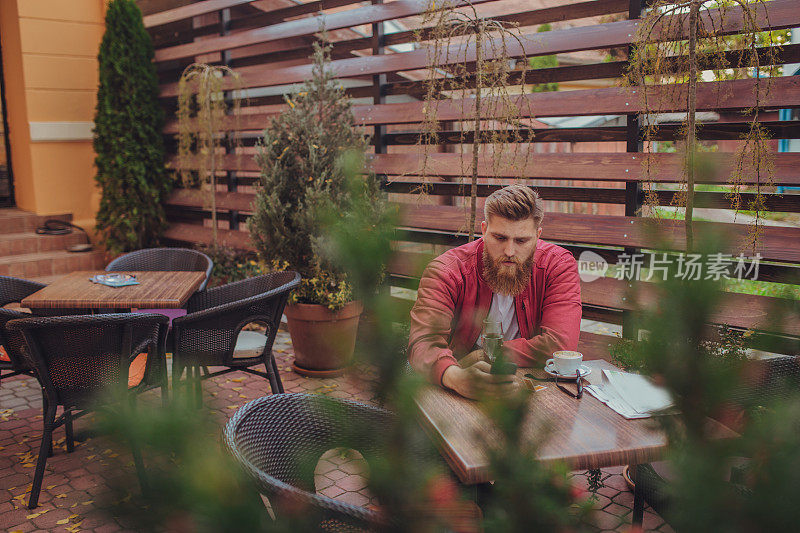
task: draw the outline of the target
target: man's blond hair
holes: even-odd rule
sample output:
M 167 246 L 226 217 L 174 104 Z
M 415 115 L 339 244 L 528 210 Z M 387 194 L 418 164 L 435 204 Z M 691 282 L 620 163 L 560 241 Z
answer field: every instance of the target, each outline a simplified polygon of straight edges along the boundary
M 513 221 L 517 221 L 529 218 L 533 218 L 537 227 L 541 224 L 544 216 L 543 202 L 537 192 L 529 187 L 521 185 L 510 185 L 494 192 L 488 196 L 485 203 L 484 212 L 485 220 L 489 220 L 490 215 L 496 215 Z

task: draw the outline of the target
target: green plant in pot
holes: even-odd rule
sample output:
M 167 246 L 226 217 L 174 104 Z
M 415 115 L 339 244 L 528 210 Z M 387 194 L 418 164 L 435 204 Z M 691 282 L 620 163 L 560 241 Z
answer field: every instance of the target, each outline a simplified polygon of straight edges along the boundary
M 365 195 L 378 212 L 383 204 L 378 182 L 373 173 L 362 174 L 363 187 L 349 188 L 345 167 L 345 154 L 355 154 L 363 159 L 368 143 L 363 133 L 356 129 L 350 103 L 329 67 L 330 46 L 317 43 L 314 47 L 313 74 L 298 92 L 285 98 L 289 108 L 272 120 L 259 144 L 256 160 L 261 170 L 261 186 L 254 202 L 254 213 L 249 222 L 251 237 L 262 261 L 277 270 L 295 270 L 301 274 L 302 282 L 292 295 L 285 312 L 295 352 L 295 371 L 305 375 L 328 376 L 338 374 L 352 358 L 362 305 L 352 299 L 351 288 L 343 271 L 324 259 L 323 213 L 333 210 L 346 213 L 358 195 Z

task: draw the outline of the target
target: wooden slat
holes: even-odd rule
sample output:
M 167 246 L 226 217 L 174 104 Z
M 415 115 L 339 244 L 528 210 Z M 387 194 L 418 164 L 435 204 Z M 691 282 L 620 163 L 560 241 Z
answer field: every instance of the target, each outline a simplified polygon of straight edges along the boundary
M 675 183 L 683 181 L 681 154 L 673 153 L 643 154 L 613 153 L 533 153 L 524 158 L 521 154 L 516 161 L 508 159 L 496 163 L 484 157 L 479 158 L 478 176 L 485 177 L 539 179 L 572 179 L 617 182 L 650 181 L 660 183 Z M 423 154 L 377 154 L 370 158 L 370 167 L 375 174 L 414 176 L 423 174 L 425 158 Z M 471 160 L 460 154 L 437 154 L 428 154 L 426 167 L 429 176 L 460 177 L 471 175 Z M 800 185 L 800 153 L 779 153 L 773 155 L 774 168 L 771 185 Z M 733 162 L 732 154 L 715 153 L 706 155 L 717 174 L 701 176 L 696 183 L 709 183 L 726 184 L 729 180 Z M 260 170 L 253 157 L 228 155 L 220 158 L 218 165 L 219 170 L 234 170 L 256 172 Z M 175 157 L 171 162 L 172 168 L 183 168 L 191 169 L 196 167 L 191 160 L 183 167 Z M 647 177 L 642 160 L 649 160 L 653 166 L 652 174 Z M 755 183 L 753 179 L 744 178 L 743 183 Z M 762 176 L 762 185 L 766 184 L 766 177 Z
M 582 331 L 579 338 L 578 351 L 584 355 L 584 360 L 595 360 L 599 359 L 611 361 L 611 357 L 609 351 L 612 345 L 620 339 L 616 337 L 608 335 L 596 334 Z
M 540 197 L 546 200 L 580 202 L 602 203 L 621 204 L 625 202 L 625 189 L 603 189 L 588 187 L 554 186 L 534 186 Z M 391 181 L 384 186 L 385 190 L 390 193 L 410 194 L 417 194 L 424 190 L 426 194 L 434 196 L 470 196 L 470 186 L 466 183 L 453 183 L 439 182 L 427 183 L 416 181 L 409 182 L 403 181 Z M 478 184 L 477 197 L 485 197 L 504 186 L 500 184 Z
M 521 129 L 508 142 L 531 142 L 536 143 L 549 142 L 626 142 L 626 128 L 622 126 L 602 126 L 587 128 L 541 128 Z M 748 123 L 700 123 L 697 135 L 698 140 L 740 140 L 750 127 Z M 800 139 L 800 121 L 760 121 L 760 126 L 766 130 L 772 139 Z M 674 141 L 683 138 L 683 125 L 670 123 L 661 125 L 650 139 L 656 141 Z M 414 146 L 419 143 L 419 133 L 415 132 L 383 133 L 384 142 L 388 145 Z M 440 131 L 438 135 L 439 145 L 471 144 L 474 137 L 473 131 L 461 132 Z M 261 133 L 241 135 L 241 146 L 248 147 L 254 146 L 261 137 Z M 490 137 L 495 134 L 506 133 L 501 130 L 491 130 L 485 133 Z M 166 140 L 170 141 L 174 138 L 167 134 Z M 364 89 L 372 90 L 371 86 Z
M 612 153 L 538 153 L 518 156 L 517 161 L 509 159 L 496 163 L 484 157 L 479 159 L 478 176 L 485 177 L 540 179 L 569 179 L 616 182 L 650 181 L 660 183 L 678 183 L 683 181 L 682 155 L 674 153 L 642 154 Z M 422 174 L 425 169 L 430 176 L 459 177 L 471 175 L 471 161 L 459 154 L 437 154 L 428 154 L 426 163 L 424 154 L 377 154 L 370 157 L 370 169 L 377 174 L 413 176 Z M 771 178 L 771 185 L 800 185 L 800 153 L 773 153 L 773 174 Z M 733 169 L 733 155 L 725 153 L 705 154 L 716 173 L 700 177 L 696 183 L 727 184 Z M 219 159 L 219 170 L 234 170 L 256 172 L 260 170 L 253 157 L 228 155 Z M 185 166 L 181 167 L 175 157 L 171 162 L 171 168 L 196 168 L 191 159 Z M 642 161 L 649 161 L 653 167 L 648 176 Z M 755 184 L 754 178 L 742 180 L 742 184 Z M 766 176 L 762 176 L 762 185 L 766 184 Z
M 215 12 L 224 9 L 253 2 L 255 0 L 207 0 L 179 7 L 144 16 L 143 20 L 145 28 L 150 28 L 188 18 L 200 15 Z
M 761 195 L 761 199 L 764 203 L 766 210 L 771 213 L 786 212 L 800 212 L 800 195 L 796 194 L 774 194 L 766 193 Z M 726 196 L 726 193 L 704 192 L 696 192 L 694 204 L 696 207 L 726 209 L 732 209 L 731 199 Z M 674 192 L 670 191 L 656 191 L 655 194 L 658 205 L 672 205 Z M 744 192 L 740 193 L 741 199 L 741 205 L 745 208 L 757 200 L 757 195 L 753 193 Z M 644 202 L 644 193 L 641 198 Z
M 625 0 L 592 0 L 586 2 L 582 2 L 523 12 L 515 12 L 519 6 L 511 4 L 498 6 L 505 14 L 501 14 L 491 17 L 492 20 L 514 24 L 518 24 L 522 27 L 554 22 L 615 13 L 629 10 Z M 429 30 L 422 29 L 398 32 L 385 35 L 385 47 L 429 40 L 431 38 Z M 334 51 L 343 54 L 348 54 L 358 50 L 366 50 L 371 48 L 371 37 L 334 41 Z M 261 55 L 261 62 L 268 62 L 296 58 L 304 58 L 308 56 L 307 47 L 300 49 L 287 46 L 283 51 L 270 55 Z M 238 67 L 255 64 L 260 61 L 253 61 L 249 55 L 245 60 L 234 60 L 233 65 Z M 469 27 L 463 31 L 451 30 L 453 35 L 462 35 L 473 32 L 473 28 Z
M 624 189 L 605 189 L 572 187 L 564 186 L 562 187 L 534 187 L 543 199 L 564 201 L 602 203 L 624 203 Z M 233 210 L 243 213 L 251 212 L 255 194 L 248 193 L 218 192 L 216 200 L 217 210 Z M 210 209 L 210 199 L 205 194 L 195 190 L 177 189 L 171 195 L 165 205 L 176 207 L 197 208 Z M 435 195 L 460 196 L 469 195 L 469 187 L 463 184 L 451 183 L 431 183 L 426 194 Z M 420 182 L 393 182 L 386 187 L 387 192 L 396 193 L 415 193 L 427 185 Z M 480 184 L 478 190 L 478 197 L 485 197 L 504 186 Z
M 509 138 L 507 142 L 626 142 L 626 126 L 607 126 L 605 127 L 569 128 L 541 128 L 519 129 L 513 138 Z M 750 127 L 748 123 L 701 123 L 696 136 L 701 140 L 740 140 Z M 800 138 L 800 121 L 765 121 L 759 123 L 769 134 L 772 139 L 789 139 Z M 474 131 L 456 132 L 440 131 L 437 136 L 440 145 L 472 144 L 474 137 Z M 382 136 L 385 144 L 394 145 L 413 146 L 419 143 L 419 132 L 405 132 L 401 133 L 387 133 Z M 650 139 L 656 141 L 669 141 L 681 139 L 683 126 L 679 124 L 662 124 Z M 499 134 L 508 134 L 507 130 L 490 130 L 481 139 L 490 140 Z
M 683 182 L 683 160 L 681 154 L 577 153 L 533 153 L 526 156 L 520 155 L 515 159 L 508 157 L 496 163 L 489 158 L 480 158 L 478 169 L 479 176 L 536 179 L 552 178 L 606 181 L 639 181 L 644 180 L 662 183 Z M 471 159 L 461 154 L 447 154 L 437 153 L 428 155 L 426 160 L 424 154 L 378 154 L 371 157 L 371 168 L 376 174 L 399 175 L 422 175 L 425 169 L 430 176 L 460 177 L 472 175 Z M 775 185 L 785 185 L 800 184 L 800 154 L 792 153 L 773 154 L 774 168 L 773 180 Z M 707 160 L 713 164 L 716 174 L 703 176 L 697 183 L 727 183 L 733 168 L 733 155 L 724 153 L 706 154 Z M 649 161 L 653 169 L 648 177 L 642 161 Z M 766 176 L 761 178 L 766 183 Z
M 603 15 L 628 10 L 626 0 L 593 0 L 559 6 L 516 13 L 512 11 L 492 18 L 499 21 L 518 24 L 522 27 L 545 23 Z M 328 0 L 324 2 L 317 1 L 275 10 L 263 14 L 232 21 L 230 25 L 233 30 L 273 24 L 278 21 L 304 14 L 356 3 L 354 0 L 342 0 L 334 1 Z M 420 36 L 424 41 L 428 34 L 423 30 L 418 37 L 416 29 L 385 35 L 385 46 L 389 46 L 417 41 Z M 349 52 L 371 48 L 371 37 L 336 41 L 334 48 L 338 51 Z M 308 57 L 308 47 L 297 48 L 287 41 L 285 46 L 276 47 L 274 51 L 284 55 L 272 57 L 265 56 L 266 61 L 275 61 L 279 58 Z M 219 24 L 211 24 L 194 30 L 184 36 L 200 36 L 218 33 Z M 239 67 L 249 64 L 253 64 L 252 60 L 248 61 L 235 60 L 231 66 Z M 515 6 L 508 6 L 513 10 Z
M 259 7 L 244 5 L 232 7 L 230 12 L 231 18 L 227 25 L 230 32 L 275 24 L 304 14 L 313 13 L 359 3 L 364 0 L 320 0 L 298 4 L 294 4 L 289 0 L 283 0 L 284 7 L 280 7 L 270 11 L 265 11 Z M 219 36 L 220 32 L 220 22 L 213 22 L 198 26 L 193 25 L 198 19 L 185 19 L 173 22 L 149 30 L 155 47 L 159 49 L 178 44 L 184 44 L 197 38 L 209 35 Z M 306 57 L 308 56 L 309 38 L 295 39 L 306 43 Z M 162 62 L 156 65 L 160 73 L 166 63 Z M 289 49 L 293 49 L 290 40 L 286 40 Z
M 520 42 L 513 39 L 505 46 L 509 56 L 534 56 L 623 46 L 631 43 L 634 38 L 639 22 L 635 21 L 622 21 L 611 23 L 557 30 L 544 33 L 531 33 L 520 36 Z M 338 60 L 332 63 L 331 67 L 338 77 L 350 77 L 426 68 L 429 60 L 427 49 L 403 53 Z M 303 81 L 311 76 L 312 64 L 265 71 L 262 67 L 252 67 L 240 70 L 244 87 L 272 86 Z M 760 8 L 758 20 L 762 27 L 783 28 L 797 25 L 799 18 L 792 0 L 774 0 L 766 4 L 769 8 L 769 18 Z M 212 42 L 229 46 L 236 43 L 233 36 L 201 41 L 190 45 L 199 47 L 187 53 L 189 45 L 182 45 L 156 51 L 156 60 L 173 59 L 203 52 L 218 51 L 226 48 L 210 46 Z M 311 19 L 303 19 L 253 31 L 261 31 L 271 40 L 316 32 L 318 28 L 306 27 Z M 448 46 L 447 60 L 441 66 L 475 61 L 476 55 L 475 45 L 471 43 L 465 46 L 461 44 Z M 738 7 L 726 11 L 725 19 L 713 21 L 721 34 L 736 33 L 743 28 L 742 12 Z M 498 37 L 486 44 L 485 59 L 492 59 L 502 47 Z M 177 92 L 177 84 L 162 86 L 161 96 L 174 96 Z M 303 24 L 303 30 L 275 31 L 285 24 Z M 707 15 L 712 18 L 719 19 L 717 9 Z M 357 24 L 355 17 L 350 16 L 350 25 Z M 175 56 L 174 49 L 183 50 Z M 226 84 L 224 88 L 233 88 L 232 84 Z
M 525 73 L 524 80 L 526 85 L 612 78 L 618 78 L 623 76 L 628 66 L 626 61 L 563 66 L 530 70 Z M 234 59 L 230 65 L 236 68 L 258 64 L 269 69 L 266 63 L 291 59 L 304 59 L 308 57 L 308 44 L 290 51 L 266 53 Z M 756 50 L 761 65 L 800 62 L 800 44 L 789 44 L 777 49 L 764 47 Z M 426 96 L 426 82 L 422 80 L 404 81 L 387 84 L 384 89 L 387 95 L 413 95 L 420 99 Z M 371 42 L 368 38 L 357 40 L 335 42 L 332 55 L 334 59 L 348 57 L 353 51 L 367 49 Z M 460 75 L 459 84 L 466 88 L 474 88 L 476 79 L 474 75 L 474 64 L 470 64 L 466 66 L 467 75 Z M 750 59 L 743 59 L 741 51 L 733 50 L 725 52 L 725 61 L 731 65 L 746 63 Z M 517 85 L 522 83 L 523 71 L 513 71 L 508 74 L 507 85 Z M 671 65 L 680 65 L 684 58 L 664 62 L 664 73 L 672 72 Z M 716 68 L 714 62 L 708 60 L 700 62 L 700 70 Z M 350 97 L 361 97 L 360 88 L 347 90 Z M 173 71 L 172 75 L 173 79 L 181 72 Z M 251 105 L 256 105 L 257 99 Z M 278 101 L 268 103 L 282 103 Z
M 660 249 L 653 235 L 658 232 L 657 236 L 665 240 L 665 245 L 674 250 L 685 250 L 683 221 L 633 217 L 547 213 L 543 227 L 542 238 L 548 240 L 635 248 Z M 459 207 L 439 206 L 404 206 L 401 212 L 402 224 L 406 227 L 450 233 L 462 232 L 466 225 L 465 209 Z M 759 251 L 763 260 L 785 261 L 795 263 L 800 262 L 800 228 L 765 226 L 756 250 L 741 250 L 747 257 Z M 711 231 L 728 235 L 731 245 L 729 251 L 738 255 L 740 243 L 745 242 L 750 230 L 750 225 L 698 221 L 694 223 L 697 233 Z M 479 209 L 476 218 L 476 232 L 483 217 Z
M 530 185 L 546 200 L 620 204 L 625 202 L 625 191 L 621 189 L 601 189 L 592 187 L 554 186 L 542 186 Z M 470 195 L 470 188 L 467 183 L 406 181 L 388 181 L 382 188 L 390 193 L 403 194 L 417 194 L 423 191 L 430 196 L 445 196 L 464 197 Z M 765 193 L 760 196 L 768 212 L 800 212 L 800 194 L 777 194 Z M 695 207 L 702 207 L 724 209 L 732 209 L 731 200 L 724 192 L 704 192 L 695 192 Z M 653 191 L 658 205 L 671 205 L 676 191 L 661 191 Z M 493 192 L 502 188 L 505 184 L 478 184 L 477 197 L 486 197 Z M 744 192 L 741 195 L 742 206 L 747 206 L 756 200 L 756 194 Z M 640 194 L 640 202 L 645 203 L 645 192 Z
M 373 5 L 342 12 L 299 19 L 257 29 L 244 31 L 238 33 L 160 49 L 155 52 L 155 61 L 165 61 L 256 44 L 260 44 L 285 38 L 312 35 L 324 29 L 328 31 L 366 24 L 375 23 L 424 13 L 430 6 L 429 0 L 397 0 L 390 3 Z M 496 0 L 472 0 L 473 5 Z
M 713 314 L 710 321 L 716 324 L 726 324 L 733 327 L 765 331 L 778 332 L 793 336 L 800 336 L 800 315 L 784 317 L 782 324 L 773 323 L 770 312 L 780 307 L 785 308 L 787 300 L 779 298 L 757 295 L 734 293 L 723 293 L 719 306 Z M 609 278 L 601 278 L 594 281 L 581 283 L 581 297 L 583 302 L 593 305 L 599 305 L 627 310 L 638 310 L 633 295 L 637 295 L 639 305 L 648 308 L 655 308 L 661 299 L 658 286 L 652 283 L 642 282 L 630 282 Z
M 212 244 L 212 228 L 194 224 L 180 223 L 171 223 L 169 228 L 164 233 L 163 238 L 167 240 L 182 243 L 195 243 Z M 239 250 L 256 251 L 247 233 L 240 231 L 218 229 L 218 245 Z
M 546 200 L 578 202 L 621 204 L 625 202 L 625 193 L 623 189 L 601 189 L 590 187 L 561 186 L 557 187 L 543 186 L 531 186 L 537 190 L 542 198 Z M 469 195 L 469 186 L 465 183 L 451 183 L 441 182 L 427 183 L 416 181 L 393 181 L 385 185 L 384 189 L 389 193 L 404 194 L 417 194 L 423 190 L 430 196 L 459 196 L 464 197 Z M 800 212 L 800 195 L 790 194 L 773 194 L 768 193 L 760 195 L 766 209 L 769 213 L 785 212 Z M 732 209 L 731 199 L 723 192 L 695 192 L 695 207 L 726 209 Z M 658 205 L 672 205 L 675 191 L 653 191 Z M 477 197 L 485 197 L 505 185 L 496 185 L 478 184 Z M 756 193 L 740 193 L 743 206 L 747 206 L 756 200 Z M 646 196 L 642 191 L 640 200 L 643 204 Z
M 521 118 L 532 117 L 613 115 L 634 114 L 644 110 L 639 87 L 626 88 L 614 87 L 610 88 L 557 92 L 535 93 L 517 97 L 512 99 L 514 115 Z M 756 87 L 756 80 L 738 80 L 732 81 L 701 83 L 698 88 L 697 111 L 739 111 L 751 108 L 757 103 L 753 92 Z M 425 102 L 407 102 L 403 103 L 352 106 L 355 122 L 360 125 L 395 124 L 410 124 L 424 122 Z M 762 108 L 800 108 L 800 79 L 796 76 L 770 79 L 769 92 L 760 96 L 759 103 Z M 671 87 L 657 86 L 648 88 L 649 112 L 685 112 L 683 95 Z M 273 116 L 287 109 L 286 105 L 274 105 L 259 114 L 243 115 L 237 119 L 227 118 L 219 127 L 224 130 L 263 130 Z M 474 114 L 474 100 L 470 98 L 465 100 L 436 101 L 436 120 L 441 121 L 459 121 Z M 491 109 L 501 115 L 505 114 L 503 102 L 495 102 L 490 98 L 485 98 L 486 109 Z M 173 120 L 166 125 L 164 132 L 173 134 L 179 131 L 177 121 Z M 662 97 L 667 90 L 671 96 Z
M 525 75 L 525 85 L 621 77 L 627 68 L 627 61 L 565 66 L 530 70 Z M 309 44 L 297 38 L 300 47 L 290 52 L 265 53 L 233 59 L 230 63 L 233 68 L 281 60 L 307 58 Z M 425 99 L 427 89 L 424 80 L 402 80 L 385 84 L 383 89 L 386 95 L 408 95 L 420 99 Z M 774 58 L 773 64 L 793 63 L 800 62 L 800 44 L 783 45 L 778 51 L 765 48 L 757 49 L 762 65 L 766 65 L 768 57 Z M 283 104 L 283 94 L 265 97 L 251 98 L 241 104 L 244 106 L 253 106 Z M 364 38 L 362 45 L 350 49 L 337 42 L 332 53 L 334 59 L 349 56 L 350 51 L 371 46 L 371 39 Z M 359 98 L 371 96 L 372 87 L 346 88 L 345 93 L 352 98 Z M 742 61 L 740 51 L 728 51 L 725 56 L 728 64 L 738 64 Z M 163 80 L 172 80 L 180 76 L 181 68 L 176 68 L 172 70 L 159 72 Z M 512 85 L 522 83 L 522 71 L 511 71 L 508 77 L 507 84 Z M 466 88 L 474 87 L 475 77 L 471 74 L 460 78 Z M 469 65 L 467 71 L 474 72 L 474 65 Z M 710 63 L 706 67 L 710 69 L 714 66 Z M 345 41 L 352 44 L 356 41 Z M 704 68 L 702 62 L 700 68 Z
M 211 199 L 209 195 L 200 191 L 188 189 L 177 189 L 172 192 L 165 205 L 173 206 L 195 208 L 210 208 Z M 231 192 L 220 193 L 216 194 L 216 206 L 218 210 L 233 210 L 243 212 L 251 212 L 255 194 L 251 193 Z
M 615 115 L 633 114 L 644 110 L 640 87 L 612 88 L 536 93 L 517 97 L 512 100 L 516 117 L 528 117 Z M 474 114 L 474 99 L 460 100 L 437 101 L 434 105 L 416 102 L 354 106 L 353 111 L 357 122 L 364 125 L 421 123 L 424 119 L 425 106 L 435 105 L 436 118 L 440 121 L 461 120 Z M 733 81 L 700 83 L 698 87 L 697 102 L 697 111 L 744 110 L 754 106 L 756 101 L 753 92 L 756 86 L 756 80 L 737 80 Z M 800 107 L 800 81 L 793 77 L 771 78 L 769 94 L 760 96 L 760 107 Z M 655 86 L 647 89 L 649 112 L 676 112 L 685 111 L 685 93 L 670 86 Z M 501 116 L 509 114 L 502 102 L 487 98 L 484 109 L 493 109 Z

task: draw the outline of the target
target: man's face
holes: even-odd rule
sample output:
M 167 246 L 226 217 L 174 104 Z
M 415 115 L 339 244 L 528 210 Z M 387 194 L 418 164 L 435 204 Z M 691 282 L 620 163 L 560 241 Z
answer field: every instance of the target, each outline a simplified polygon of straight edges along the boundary
M 533 218 L 515 221 L 498 216 L 490 216 L 487 221 L 482 222 L 481 226 L 484 242 L 484 272 L 487 282 L 494 292 L 505 294 L 514 295 L 521 293 L 527 285 L 530 279 L 533 257 L 538 240 L 541 234 L 541 227 L 537 227 Z

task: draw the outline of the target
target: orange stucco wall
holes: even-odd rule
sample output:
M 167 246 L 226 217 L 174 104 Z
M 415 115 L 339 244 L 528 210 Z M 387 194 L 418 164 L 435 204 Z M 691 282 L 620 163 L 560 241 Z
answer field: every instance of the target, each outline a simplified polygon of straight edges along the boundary
M 71 213 L 78 224 L 92 229 L 99 201 L 99 193 L 94 184 L 94 154 L 89 133 L 93 119 L 98 79 L 97 53 L 104 29 L 105 0 L 1 0 L 0 5 L 0 31 L 16 203 L 19 208 L 43 215 Z

